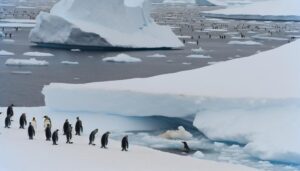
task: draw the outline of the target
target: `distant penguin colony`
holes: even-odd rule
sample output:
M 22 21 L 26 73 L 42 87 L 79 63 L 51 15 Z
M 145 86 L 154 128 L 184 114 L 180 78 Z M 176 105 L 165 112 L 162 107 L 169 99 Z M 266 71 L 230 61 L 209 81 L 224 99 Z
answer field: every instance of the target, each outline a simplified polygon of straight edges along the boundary
M 59 135 L 59 129 L 56 129 L 52 134 L 52 125 L 51 120 L 49 116 L 46 115 L 42 118 L 44 118 L 44 130 L 46 141 L 50 141 L 52 140 L 53 145 L 58 145 Z M 69 144 L 73 144 L 72 140 L 72 136 L 73 128 L 68 119 L 66 119 L 63 125 L 63 133 L 66 137 L 66 143 Z M 37 124 L 36 119 L 37 118 L 33 117 L 31 122 L 29 122 L 29 125 L 27 129 L 29 140 L 33 140 L 36 134 Z M 13 109 L 14 105 L 13 104 L 7 107 L 7 115 L 5 119 L 5 128 L 10 128 L 11 126 L 11 119 L 14 115 L 14 113 Z M 83 131 L 83 125 L 81 120 L 77 116 L 75 126 L 75 135 L 80 136 Z M 101 148 L 107 149 L 110 132 L 108 131 L 103 134 L 101 138 Z M 126 135 L 122 138 L 121 143 L 121 151 L 128 151 L 129 147 L 128 135 Z M 25 113 L 24 113 L 20 116 L 19 121 L 19 128 L 24 130 L 26 125 L 27 127 L 27 118 Z M 93 146 L 97 145 L 94 142 L 96 138 L 96 136 L 99 130 L 95 129 L 90 133 L 89 138 L 89 145 L 93 145 Z M 188 153 L 189 153 L 190 149 L 188 146 L 187 142 L 182 142 L 184 145 L 184 151 Z M 1 116 L 2 112 L 0 112 Z

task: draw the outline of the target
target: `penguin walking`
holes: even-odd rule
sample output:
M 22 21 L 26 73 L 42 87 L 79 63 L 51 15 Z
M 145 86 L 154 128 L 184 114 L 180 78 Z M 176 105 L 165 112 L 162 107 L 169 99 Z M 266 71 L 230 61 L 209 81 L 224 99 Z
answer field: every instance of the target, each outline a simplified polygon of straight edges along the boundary
M 75 118 L 77 119 L 75 126 L 75 130 L 76 134 L 74 134 L 80 136 L 81 134 L 82 131 L 83 133 L 83 128 L 82 121 L 78 118 L 80 117 Z
M 121 142 L 122 151 L 128 151 L 129 145 L 128 139 L 128 135 L 124 136 Z
M 106 133 L 102 135 L 101 142 L 101 148 L 107 148 L 108 143 L 108 139 L 110 132 L 106 132 Z
M 59 145 L 57 143 L 59 138 L 58 135 L 58 130 L 59 132 L 58 128 L 57 130 L 53 132 L 52 137 L 53 146 L 54 145 Z
M 46 141 L 51 141 L 51 133 L 52 135 L 51 130 L 50 124 L 48 124 L 46 129 L 45 130 Z
M 35 137 L 35 132 L 34 128 L 31 123 L 30 121 L 28 129 L 28 135 L 30 140 L 33 140 L 34 135 Z
M 94 145 L 95 147 L 95 144 L 93 143 L 95 139 L 97 132 L 98 134 L 98 129 L 96 129 L 90 133 L 89 140 L 89 145 Z
M 71 142 L 72 136 L 72 128 L 71 124 L 69 124 L 67 130 L 66 128 L 66 133 L 65 131 L 67 141 L 65 142 L 68 144 L 73 144 L 73 142 Z
M 184 151 L 187 153 L 191 152 L 190 151 L 190 149 L 187 143 L 188 142 L 182 142 L 184 146 Z
M 63 135 L 67 135 L 66 134 L 69 128 L 69 123 L 68 119 L 66 119 L 64 124 L 63 127 Z
M 11 115 L 7 115 L 5 119 L 5 128 L 10 128 L 11 124 Z
M 20 127 L 18 128 L 22 129 L 25 129 L 25 127 L 27 124 L 26 114 L 24 112 L 20 117 L 19 121 Z

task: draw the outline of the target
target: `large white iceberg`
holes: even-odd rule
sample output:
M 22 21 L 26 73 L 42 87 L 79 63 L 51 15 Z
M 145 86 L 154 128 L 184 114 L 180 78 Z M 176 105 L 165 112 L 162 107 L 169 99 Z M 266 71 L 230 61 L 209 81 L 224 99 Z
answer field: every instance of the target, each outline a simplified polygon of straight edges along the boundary
M 300 59 L 296 52 L 300 45 L 300 39 L 281 47 L 245 58 L 241 58 L 198 69 L 148 78 L 142 78 L 119 81 L 113 81 L 98 83 L 92 83 L 80 85 L 62 84 L 51 84 L 43 89 L 47 106 L 54 110 L 71 112 L 78 111 L 101 112 L 113 114 L 143 116 L 156 115 L 162 115 L 176 117 L 198 114 L 193 124 L 213 140 L 231 141 L 246 144 L 245 149 L 249 154 L 262 159 L 296 163 L 300 163 L 300 142 L 298 125 L 300 125 L 300 85 L 300 75 L 299 71 Z
M 69 46 L 71 47 L 78 46 L 100 48 L 178 48 L 183 46 L 182 42 L 175 36 L 170 27 L 157 25 L 150 16 L 150 3 L 147 1 L 143 2 L 143 0 L 138 1 L 130 0 L 90 0 L 88 3 L 81 0 L 61 0 L 51 9 L 50 13 L 41 12 L 38 16 L 36 26 L 30 33 L 29 37 L 31 41 L 41 45 L 56 46 Z
M 300 1 L 298 0 L 268 0 L 270 1 L 265 1 L 253 3 L 247 5 L 241 6 L 235 6 L 229 7 L 225 9 L 221 9 L 212 11 L 205 12 L 205 16 L 216 17 L 224 18 L 243 19 L 267 20 L 278 20 L 287 21 L 291 20 L 296 21 L 300 21 L 300 9 L 299 11 Z

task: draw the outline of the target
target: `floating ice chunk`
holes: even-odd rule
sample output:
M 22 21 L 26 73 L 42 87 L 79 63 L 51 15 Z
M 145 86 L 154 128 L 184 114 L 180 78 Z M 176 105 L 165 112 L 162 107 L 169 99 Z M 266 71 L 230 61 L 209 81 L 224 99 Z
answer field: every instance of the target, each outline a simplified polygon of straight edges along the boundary
M 2 42 L 9 44 L 14 43 L 16 41 L 12 39 L 3 39 Z
M 22 55 L 26 56 L 41 57 L 50 57 L 54 56 L 54 55 L 50 53 L 38 52 L 26 52 Z
M 102 61 L 107 62 L 125 63 L 130 63 L 141 62 L 142 60 L 138 58 L 129 56 L 130 55 L 124 54 L 120 54 L 114 57 L 107 57 L 102 59 Z
M 287 41 L 290 39 L 286 38 L 276 37 L 271 37 L 265 34 L 258 34 L 260 35 L 256 35 L 252 36 L 252 38 L 262 40 L 272 40 L 283 41 Z
M 231 41 L 229 42 L 228 43 L 228 44 L 233 45 L 262 45 L 262 43 L 253 41 Z
M 71 52 L 80 52 L 82 50 L 78 49 L 70 49 Z
M 72 61 L 62 61 L 61 64 L 70 65 L 78 65 L 79 63 L 80 62 Z
M 191 49 L 192 52 L 199 53 L 204 52 L 204 48 L 203 50 L 200 46 L 198 49 Z
M 24 75 L 29 75 L 33 73 L 30 71 L 12 71 L 11 74 Z
M 16 55 L 12 52 L 6 51 L 4 50 L 0 50 L 0 56 L 9 56 Z
M 190 54 L 192 55 L 188 55 L 187 58 L 198 58 L 207 59 L 212 57 L 200 54 Z
M 147 56 L 147 57 L 154 58 L 165 58 L 166 56 L 167 55 L 160 54 L 156 53 L 158 54 L 155 54 Z
M 186 131 L 184 127 L 183 126 L 179 126 L 178 129 L 179 130 L 169 130 L 159 136 L 167 139 L 176 139 L 187 140 L 192 138 L 193 136 L 190 132 Z
M 17 66 L 46 66 L 50 64 L 47 61 L 43 60 L 36 60 L 35 58 L 32 58 L 28 59 L 7 59 L 5 63 L 6 65 Z
M 142 3 L 136 6 L 136 0 L 129 3 L 129 0 L 95 0 L 89 3 L 81 0 L 61 0 L 53 6 L 50 13 L 42 12 L 37 16 L 37 23 L 35 28 L 30 31 L 29 38 L 30 40 L 39 44 L 50 44 L 59 46 L 64 45 L 80 47 L 119 48 L 177 48 L 185 46 L 175 35 L 169 26 L 162 26 L 155 23 L 150 14 L 151 3 L 143 0 L 138 0 Z M 57 28 L 59 28 L 60 32 L 57 32 Z M 125 5 L 130 3 L 130 6 Z

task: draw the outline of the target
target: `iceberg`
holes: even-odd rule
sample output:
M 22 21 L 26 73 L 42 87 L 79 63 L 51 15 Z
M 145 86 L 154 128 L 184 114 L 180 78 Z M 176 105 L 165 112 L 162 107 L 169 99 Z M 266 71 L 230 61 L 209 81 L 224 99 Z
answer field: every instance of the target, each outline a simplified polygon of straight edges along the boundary
M 150 16 L 150 3 L 147 1 L 143 2 L 143 0 L 138 1 L 126 0 L 90 0 L 89 3 L 79 0 L 61 0 L 51 9 L 50 13 L 42 12 L 37 16 L 36 25 L 31 31 L 29 35 L 29 39 L 38 45 L 55 47 L 80 48 L 113 49 L 148 49 L 179 48 L 184 46 L 180 40 L 175 35 L 169 26 L 161 26 L 156 24 Z
M 240 6 L 232 6 L 225 9 L 222 9 L 210 11 L 203 13 L 205 16 L 210 17 L 224 18 L 233 19 L 237 19 L 260 20 L 269 20 L 292 21 L 300 21 L 300 12 L 299 8 L 300 4 L 300 1 L 296 0 L 291 0 L 287 1 L 283 0 L 274 0 L 272 1 L 266 1 L 251 3 L 246 5 Z
M 300 39 L 275 49 L 259 53 L 249 57 L 236 59 L 197 69 L 147 78 L 143 78 L 76 85 L 69 84 L 53 83 L 44 87 L 43 91 L 47 107 L 55 111 L 63 111 L 67 112 L 84 111 L 99 113 L 116 114 L 128 116 L 146 116 L 159 115 L 173 117 L 184 117 L 197 114 L 193 124 L 209 138 L 216 141 L 225 141 L 236 142 L 244 145 L 245 150 L 256 158 L 264 160 L 294 163 L 300 163 L 299 132 L 298 126 L 300 122 L 300 99 L 300 76 L 299 72 L 300 60 L 296 52 L 300 44 Z

